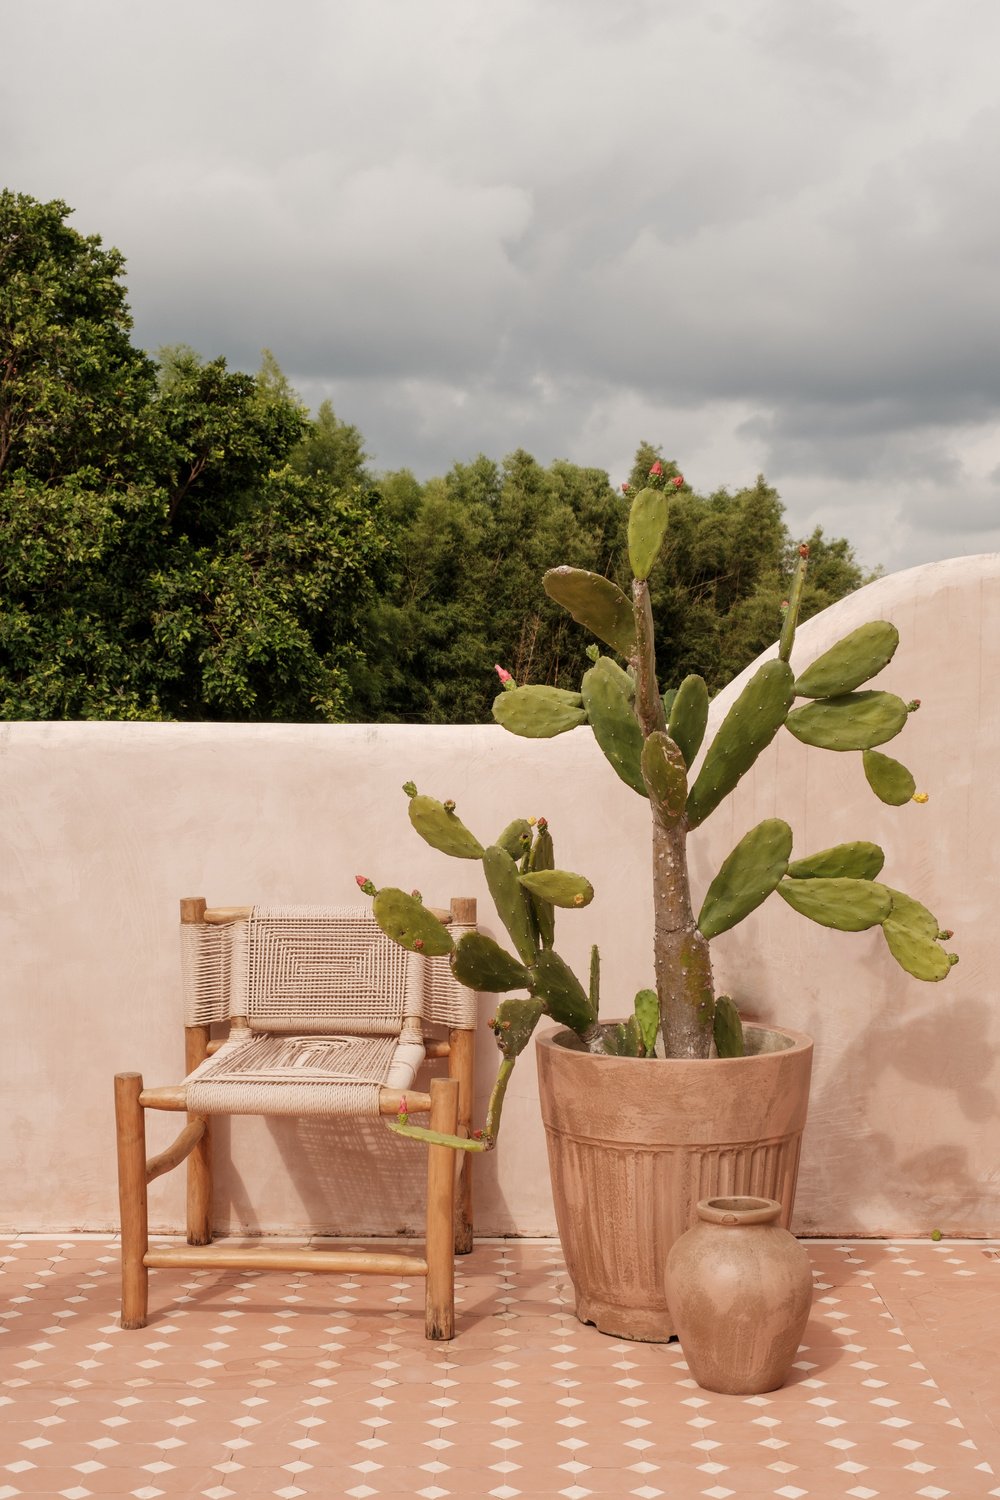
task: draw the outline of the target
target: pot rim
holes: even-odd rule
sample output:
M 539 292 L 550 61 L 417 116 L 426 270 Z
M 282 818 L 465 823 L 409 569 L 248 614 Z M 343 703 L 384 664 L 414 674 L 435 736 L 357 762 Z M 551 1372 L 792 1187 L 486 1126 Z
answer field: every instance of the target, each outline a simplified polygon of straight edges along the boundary
M 782 1212 L 782 1204 L 778 1200 L 751 1194 L 715 1195 L 698 1201 L 697 1211 L 701 1221 L 727 1227 L 743 1227 L 775 1223 Z
M 749 1054 L 741 1057 L 696 1059 L 686 1058 L 634 1058 L 594 1053 L 563 1045 L 559 1039 L 576 1035 L 571 1028 L 560 1026 L 536 1035 L 535 1042 L 536 1047 L 559 1048 L 560 1053 L 568 1057 L 594 1059 L 600 1064 L 606 1063 L 666 1066 L 671 1065 L 692 1068 L 731 1069 L 765 1063 L 768 1059 L 785 1058 L 813 1050 L 813 1037 L 789 1027 L 749 1021 L 743 1024 L 750 1029 L 787 1037 L 792 1041 L 790 1046 L 774 1050 Z

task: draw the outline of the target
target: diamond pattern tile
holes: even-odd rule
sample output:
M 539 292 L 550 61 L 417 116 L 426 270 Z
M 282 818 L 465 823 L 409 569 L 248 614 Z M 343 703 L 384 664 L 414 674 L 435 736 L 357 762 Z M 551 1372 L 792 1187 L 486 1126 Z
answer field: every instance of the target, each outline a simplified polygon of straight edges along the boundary
M 345 1495 L 353 1500 L 554 1497 L 636 1496 L 640 1500 L 729 1500 L 730 1496 L 810 1500 L 969 1500 L 1000 1496 L 1000 1258 L 991 1244 L 809 1242 L 817 1293 L 803 1345 L 786 1388 L 750 1399 L 701 1392 L 691 1378 L 680 1345 L 630 1344 L 578 1324 L 558 1243 L 546 1241 L 484 1242 L 457 1263 L 458 1338 L 433 1346 L 423 1339 L 421 1289 L 416 1283 L 271 1272 L 245 1275 L 154 1273 L 150 1326 L 127 1334 L 117 1326 L 117 1245 L 102 1237 L 20 1237 L 0 1244 L 0 1498 L 129 1496 L 134 1500 L 296 1500 Z

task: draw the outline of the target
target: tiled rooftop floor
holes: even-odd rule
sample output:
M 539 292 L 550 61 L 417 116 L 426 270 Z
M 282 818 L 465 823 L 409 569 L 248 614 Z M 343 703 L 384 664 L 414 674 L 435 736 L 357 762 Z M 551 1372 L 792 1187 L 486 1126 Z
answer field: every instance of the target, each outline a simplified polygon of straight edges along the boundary
M 39 1495 L 67 1500 L 112 1496 L 260 1500 L 488 1497 L 548 1496 L 571 1500 L 607 1495 L 673 1500 L 738 1497 L 965 1500 L 1000 1494 L 1000 1249 L 981 1243 L 809 1243 L 818 1287 L 804 1345 L 788 1386 L 764 1398 L 722 1397 L 696 1388 L 679 1347 L 623 1343 L 577 1323 L 557 1242 L 483 1242 L 459 1264 L 458 1337 L 448 1345 L 423 1339 L 422 1282 L 267 1273 L 152 1273 L 150 1326 L 127 1334 L 117 1327 L 117 1246 L 105 1237 L 23 1237 L 4 1245 L 4 1333 L 0 1339 L 0 1500 Z

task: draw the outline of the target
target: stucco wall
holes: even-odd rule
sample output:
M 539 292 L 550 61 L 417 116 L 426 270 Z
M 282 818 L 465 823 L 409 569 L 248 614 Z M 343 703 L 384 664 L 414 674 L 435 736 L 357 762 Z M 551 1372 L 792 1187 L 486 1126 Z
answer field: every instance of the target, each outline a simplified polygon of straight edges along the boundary
M 110 1080 L 117 1069 L 138 1068 L 150 1084 L 178 1081 L 182 1062 L 176 931 L 177 897 L 202 894 L 211 902 L 354 900 L 356 871 L 382 884 L 418 885 L 432 904 L 462 893 L 480 897 L 482 927 L 500 937 L 477 863 L 452 861 L 429 850 L 409 829 L 401 783 L 409 777 L 430 794 L 454 797 L 465 820 L 486 839 L 517 814 L 547 814 L 561 863 L 590 875 L 599 893 L 586 912 L 563 914 L 559 948 L 583 970 L 591 940 L 601 943 L 606 1014 L 615 1014 L 651 976 L 647 809 L 609 771 L 586 729 L 542 744 L 515 739 L 492 727 L 13 724 L 0 727 L 3 991 L 1 1223 L 20 1229 L 106 1228 L 117 1221 Z M 900 973 L 878 933 L 836 934 L 797 918 L 776 898 L 713 945 L 719 982 L 755 1013 L 812 1033 L 817 1042 L 813 1103 L 800 1182 L 797 1227 L 804 1233 L 998 1233 L 997 1097 L 1000 1014 L 994 984 L 1000 941 L 995 915 L 1000 729 L 995 691 L 1000 663 L 1000 556 L 935 563 L 879 581 L 805 625 L 793 663 L 802 666 L 853 626 L 879 615 L 894 619 L 904 640 L 883 684 L 924 702 L 897 745 L 931 799 L 924 807 L 884 808 L 866 786 L 858 757 L 808 751 L 783 732 L 726 805 L 691 840 L 698 894 L 737 838 L 759 818 L 780 814 L 793 824 L 799 854 L 851 837 L 874 838 L 887 848 L 886 878 L 927 902 L 954 934 L 963 961 L 942 985 L 923 985 Z M 423 1153 L 374 1124 L 362 1131 L 323 1122 L 241 1120 L 219 1125 L 217 1222 L 223 1226 L 276 1232 L 313 1226 L 333 1233 L 417 1229 Z M 554 1232 L 532 1059 L 524 1057 L 510 1086 L 500 1149 L 476 1164 L 479 1229 L 492 1234 Z M 152 1188 L 153 1225 L 175 1227 L 181 1219 L 180 1174 Z M 492 1036 L 482 1027 L 478 1071 L 480 1119 L 494 1066 Z M 169 1140 L 177 1117 L 153 1118 L 152 1145 Z M 712 705 L 717 723 L 740 682 Z

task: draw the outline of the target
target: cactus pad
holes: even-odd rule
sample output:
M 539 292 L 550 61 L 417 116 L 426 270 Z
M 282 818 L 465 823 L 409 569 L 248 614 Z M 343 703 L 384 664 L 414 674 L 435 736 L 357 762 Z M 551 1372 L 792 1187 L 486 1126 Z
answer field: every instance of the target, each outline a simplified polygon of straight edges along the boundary
M 786 726 L 793 735 L 805 744 L 836 751 L 865 750 L 891 739 L 903 728 L 908 714 L 907 704 L 895 694 L 874 690 L 870 690 L 816 700 L 787 714 Z
M 522 962 L 529 965 L 537 955 L 537 948 L 527 899 L 521 887 L 517 866 L 507 851 L 498 846 L 492 846 L 484 852 L 483 867 L 490 893 L 497 911 Z
M 845 931 L 860 931 L 883 923 L 890 914 L 893 898 L 889 888 L 876 882 L 842 877 L 783 881 L 776 887 L 786 902 L 801 914 L 822 925 Z
M 421 952 L 428 957 L 442 956 L 452 952 L 454 945 L 451 935 L 443 924 L 415 896 L 398 889 L 384 886 L 376 895 L 373 902 L 373 916 L 384 933 L 391 939 L 410 951 Z
M 492 710 L 494 719 L 510 732 L 527 738 L 550 738 L 584 724 L 586 717 L 581 696 L 577 693 L 545 685 L 525 685 L 510 691 L 501 692 L 494 700 Z
M 582 570 L 564 566 L 550 570 L 543 576 L 543 585 L 548 596 L 564 607 L 575 620 L 624 657 L 632 656 L 635 643 L 635 631 L 632 604 L 615 584 L 605 577 Z
M 792 580 L 779 639 L 779 659 L 788 663 L 793 645 L 803 593 L 809 552 L 808 546 L 800 546 L 799 557 Z
M 863 763 L 866 779 L 878 798 L 886 804 L 896 806 L 903 805 L 911 800 L 916 790 L 916 782 L 909 770 L 897 760 L 873 749 L 866 749 L 863 753 Z
M 452 954 L 451 964 L 455 977 L 461 983 L 474 990 L 496 993 L 530 988 L 530 974 L 490 938 L 477 932 L 467 932 L 461 936 Z
M 554 943 L 554 904 L 528 891 L 528 897 L 539 937 L 544 948 L 551 948 Z M 551 834 L 547 826 L 538 830 L 527 861 L 528 871 L 536 872 L 554 869 L 554 848 Z
M 637 992 L 634 1002 L 634 1013 L 643 1042 L 646 1056 L 653 1056 L 659 1024 L 659 1009 L 658 998 L 655 990 L 647 988 Z
M 786 661 L 772 660 L 763 664 L 746 685 L 728 712 L 712 742 L 687 800 L 687 814 L 690 827 L 698 826 L 733 789 L 761 752 L 771 741 L 785 721 L 794 698 L 792 672 Z
M 668 732 L 681 751 L 687 767 L 691 766 L 702 744 L 707 724 L 709 709 L 709 693 L 704 679 L 696 674 L 691 674 L 682 681 L 671 704 L 668 720 Z
M 890 888 L 892 907 L 889 915 L 881 926 L 891 954 L 902 968 L 914 977 L 926 981 L 940 981 L 946 977 L 958 957 L 940 948 L 938 921 L 929 910 L 912 897 Z
M 788 866 L 788 875 L 795 879 L 832 878 L 844 877 L 865 880 L 875 880 L 883 867 L 885 856 L 883 850 L 876 844 L 866 841 L 855 841 L 834 846 L 792 863 Z
M 593 887 L 584 876 L 565 871 L 553 869 L 532 872 L 518 876 L 520 885 L 530 893 L 557 906 L 565 908 L 583 907 L 590 904 L 594 895 Z
M 557 1022 L 579 1032 L 585 1031 L 597 1021 L 597 1013 L 578 979 L 554 950 L 546 950 L 539 956 L 531 970 L 531 992 L 544 1002 L 546 1011 Z
M 665 493 L 651 488 L 645 488 L 636 495 L 631 504 L 628 523 L 628 549 L 630 565 L 635 579 L 642 581 L 648 578 L 658 556 L 666 530 L 668 518 L 668 501 Z
M 482 857 L 485 851 L 479 842 L 454 813 L 437 800 L 423 795 L 416 795 L 409 799 L 408 808 L 410 820 L 414 828 L 426 842 L 439 851 L 456 857 L 478 859 Z
M 742 1022 L 735 1004 L 728 995 L 720 995 L 717 999 L 713 1022 L 713 1032 L 716 1049 L 720 1058 L 741 1057 L 745 1055 L 745 1043 Z
M 649 798 L 664 826 L 672 828 L 684 813 L 687 795 L 687 781 L 684 757 L 680 749 L 668 734 L 661 731 L 655 731 L 645 739 L 642 749 L 640 765 Z
M 583 703 L 597 742 L 619 777 L 642 796 L 647 795 L 641 769 L 643 735 L 622 684 L 620 670 L 607 658 L 603 657 L 584 676 L 582 684 Z
M 820 699 L 849 693 L 872 678 L 889 663 L 898 645 L 899 638 L 897 628 L 888 621 L 872 621 L 851 632 L 822 655 L 795 681 L 796 696 Z
M 505 998 L 498 1004 L 492 1026 L 501 1054 L 508 1059 L 516 1058 L 525 1048 L 544 1010 L 542 1001 L 532 997 Z
M 739 923 L 768 897 L 785 875 L 792 846 L 792 832 L 788 824 L 779 819 L 767 819 L 749 831 L 739 842 L 724 862 L 706 894 L 698 919 L 698 928 L 706 939 L 710 939 Z
M 526 819 L 520 818 L 511 822 L 503 831 L 496 840 L 496 845 L 505 850 L 515 860 L 520 859 L 531 846 L 532 838 L 532 827 Z

